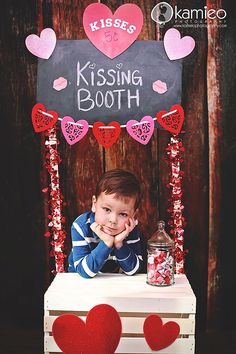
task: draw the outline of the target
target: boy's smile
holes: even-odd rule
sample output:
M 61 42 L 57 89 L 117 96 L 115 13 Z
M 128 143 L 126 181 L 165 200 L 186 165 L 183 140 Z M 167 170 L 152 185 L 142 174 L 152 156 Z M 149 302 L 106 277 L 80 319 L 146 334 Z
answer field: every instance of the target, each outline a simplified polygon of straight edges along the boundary
M 92 210 L 95 214 L 95 222 L 102 226 L 102 230 L 106 233 L 111 236 L 115 236 L 125 230 L 125 224 L 129 224 L 129 218 L 133 218 L 135 213 L 135 197 L 119 197 L 115 194 L 106 194 L 103 192 L 96 198 L 94 195 L 92 202 Z

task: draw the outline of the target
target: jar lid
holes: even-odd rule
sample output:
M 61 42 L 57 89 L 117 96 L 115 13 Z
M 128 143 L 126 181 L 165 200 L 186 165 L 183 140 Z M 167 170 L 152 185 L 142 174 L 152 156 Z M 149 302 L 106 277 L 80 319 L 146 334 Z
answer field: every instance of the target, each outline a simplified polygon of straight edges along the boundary
M 162 242 L 154 241 L 150 240 L 149 242 L 148 240 L 148 246 L 157 247 L 168 247 L 172 248 L 174 246 L 174 242 L 172 240 L 167 242 Z
M 158 227 L 156 231 L 148 241 L 148 246 L 157 247 L 172 247 L 174 246 L 174 242 L 166 232 L 165 229 L 165 222 L 161 220 L 161 221 L 158 222 Z

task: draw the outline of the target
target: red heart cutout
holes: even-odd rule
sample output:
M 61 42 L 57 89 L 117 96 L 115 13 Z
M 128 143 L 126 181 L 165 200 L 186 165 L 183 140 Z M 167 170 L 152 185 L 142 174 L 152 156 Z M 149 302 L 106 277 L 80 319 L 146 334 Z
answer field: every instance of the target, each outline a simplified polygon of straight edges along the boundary
M 97 140 L 103 147 L 108 148 L 112 146 L 117 140 L 120 134 L 121 128 L 119 123 L 115 121 L 111 121 L 107 126 L 102 122 L 95 122 L 93 125 L 93 133 Z M 110 126 L 115 127 L 113 128 L 106 128 Z M 100 128 L 103 127 L 105 128 Z
M 170 321 L 166 323 L 163 325 L 162 320 L 158 315 L 149 315 L 145 320 L 143 327 L 144 335 L 147 342 L 147 343 L 151 349 L 152 350 L 160 350 L 167 347 L 173 343 L 179 335 L 180 329 L 179 325 L 175 322 L 174 321 Z
M 58 119 L 58 113 L 55 111 L 46 111 L 46 109 L 44 105 L 40 103 L 36 104 L 35 104 L 32 110 L 32 121 L 35 132 L 41 132 L 50 129 L 54 126 Z
M 80 318 L 75 315 L 71 314 L 65 314 L 56 318 L 56 319 L 53 323 L 52 329 L 52 333 L 55 341 L 60 349 L 61 349 L 63 353 L 68 354 L 79 354 L 85 350 L 86 340 L 85 341 L 86 335 L 86 326 L 84 322 Z
M 86 323 L 74 314 L 67 314 L 59 316 L 54 322 L 52 328 L 53 337 L 58 346 L 62 351 L 63 353 L 68 354 L 114 354 L 120 340 L 122 330 L 120 317 L 116 310 L 111 306 L 106 304 L 102 304 L 94 307 L 90 310 L 87 316 Z
M 181 130 L 183 124 L 184 118 L 184 111 L 181 105 L 174 105 L 171 107 L 169 112 L 165 111 L 164 110 L 157 113 L 156 117 L 159 124 L 164 128 L 170 132 L 174 134 L 179 134 Z

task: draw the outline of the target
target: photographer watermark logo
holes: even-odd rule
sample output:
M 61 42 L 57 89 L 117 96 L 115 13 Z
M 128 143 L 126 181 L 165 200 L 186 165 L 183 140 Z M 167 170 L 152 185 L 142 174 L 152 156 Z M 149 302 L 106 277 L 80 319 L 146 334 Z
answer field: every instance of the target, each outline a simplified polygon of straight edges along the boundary
M 161 25 L 162 25 L 168 22 L 172 19 L 173 15 L 173 10 L 172 6 L 165 2 L 160 2 L 154 7 L 151 13 L 151 18 L 156 22 Z
M 163 26 L 168 22 L 173 19 L 174 23 L 174 27 L 205 27 L 210 25 L 215 26 L 222 27 L 226 27 L 226 20 L 227 12 L 222 8 L 217 9 L 205 7 L 198 9 L 194 9 L 180 8 L 176 5 L 172 7 L 171 5 L 166 2 L 160 2 L 152 9 L 151 16 L 152 19 L 161 26 Z

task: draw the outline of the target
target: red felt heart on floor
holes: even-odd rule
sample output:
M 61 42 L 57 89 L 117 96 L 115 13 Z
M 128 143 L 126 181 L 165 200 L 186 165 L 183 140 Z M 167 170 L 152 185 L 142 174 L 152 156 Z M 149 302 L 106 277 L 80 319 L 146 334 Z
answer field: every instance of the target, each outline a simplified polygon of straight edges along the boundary
M 167 347 L 173 343 L 179 335 L 180 329 L 179 325 L 175 322 L 174 321 L 170 321 L 166 323 L 163 325 L 162 320 L 158 315 L 149 315 L 145 320 L 143 327 L 144 335 L 147 342 L 147 343 L 151 349 L 152 350 L 160 350 Z
M 97 140 L 103 147 L 108 148 L 112 146 L 117 140 L 120 134 L 121 128 L 119 123 L 115 121 L 113 121 L 106 125 L 102 122 L 97 122 L 93 124 L 93 133 Z
M 184 120 L 184 111 L 181 105 L 174 105 L 171 107 L 169 112 L 165 111 L 164 110 L 157 113 L 156 117 L 158 122 L 163 128 L 176 135 L 180 133 Z
M 38 104 L 35 104 L 32 110 L 32 121 L 35 132 L 41 132 L 50 129 L 54 126 L 58 119 L 58 113 L 55 111 L 47 111 L 44 105 L 40 103 L 36 103 Z
M 89 312 L 85 322 L 75 315 L 71 314 L 60 315 L 54 322 L 52 328 L 53 337 L 59 348 L 61 349 L 63 353 L 68 354 L 114 354 L 120 340 L 122 328 L 121 327 L 121 321 L 118 313 L 112 306 L 105 304 L 94 306 Z

